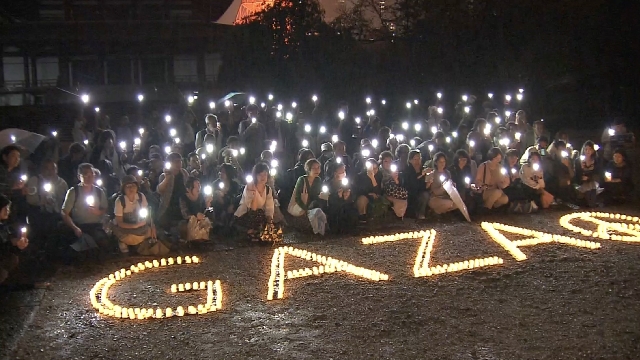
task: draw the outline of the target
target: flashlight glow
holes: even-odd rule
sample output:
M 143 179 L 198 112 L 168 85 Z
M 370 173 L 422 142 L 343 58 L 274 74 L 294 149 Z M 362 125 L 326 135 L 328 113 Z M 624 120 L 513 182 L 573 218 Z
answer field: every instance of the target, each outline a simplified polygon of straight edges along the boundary
M 211 110 L 215 109 L 215 102 L 209 102 L 209 106 Z
M 227 99 L 224 103 L 225 107 L 227 107 L 227 108 L 231 106 L 231 102 L 228 100 Z
M 386 100 L 383 99 L 381 102 L 382 105 L 386 105 Z
M 119 145 L 122 150 L 126 150 L 126 143 L 125 141 L 121 141 L 119 144 Z
M 320 133 L 322 134 L 326 133 L 326 128 L 325 126 L 321 126 L 319 130 Z
M 318 98 L 316 95 L 313 95 L 312 98 L 312 100 L 314 103 L 317 102 Z
M 378 141 L 377 139 L 373 139 L 371 142 L 371 145 L 375 148 L 379 147 L 378 146 Z
M 568 152 L 563 150 L 561 153 L 561 157 L 566 158 L 568 157 Z
M 464 112 L 468 114 L 470 113 L 470 108 L 469 106 L 465 106 L 464 108 Z
M 221 181 L 219 184 L 219 188 L 220 190 L 224 189 L 225 186 L 224 182 Z
M 51 192 L 52 188 L 52 185 L 49 183 L 45 183 L 43 187 L 44 191 L 47 192 Z
M 134 145 L 138 145 L 137 146 L 141 145 L 141 139 L 139 138 L 135 138 L 134 141 Z
M 414 126 L 414 128 L 416 132 L 420 132 L 421 130 L 421 124 L 417 123 Z
M 188 103 L 191 104 L 194 102 L 195 98 L 193 95 L 189 95 L 187 99 Z
M 370 162 L 366 162 L 365 166 L 367 169 L 371 169 L 372 167 L 372 163 Z
M 436 95 L 438 99 L 441 99 L 442 97 L 442 93 L 440 92 L 439 91 Z
M 334 142 L 335 144 L 335 142 L 339 141 L 339 139 L 338 135 L 332 135 L 332 142 Z
M 492 93 L 488 93 L 488 98 L 491 99 L 493 98 L 494 94 Z
M 247 184 L 248 184 L 253 182 L 253 178 L 252 175 L 247 175 L 245 179 Z
M 166 163 L 165 161 L 165 169 L 167 169 L 167 170 L 171 169 L 171 162 L 167 161 Z
M 370 150 L 368 149 L 363 149 L 361 152 L 362 156 L 366 158 L 368 158 L 370 155 Z
M 138 94 L 137 97 L 138 101 L 141 102 L 144 100 L 144 95 L 142 94 Z
M 511 95 L 505 95 L 505 99 L 507 102 L 511 101 L 512 98 Z
M 470 140 L 469 142 L 469 146 L 472 147 L 476 146 L 475 145 L 475 141 L 474 140 Z
M 397 172 L 397 165 L 395 164 L 391 164 L 390 167 L 390 171 L 394 173 Z
M 91 206 L 90 207 L 94 206 L 95 201 L 94 196 L 90 195 L 86 197 L 86 201 L 87 205 Z
M 266 105 L 263 101 L 260 105 L 262 109 L 263 107 L 263 109 L 266 108 Z
M 139 128 L 138 131 L 141 136 L 144 134 L 145 130 L 144 128 Z
M 441 175 L 440 174 L 439 179 L 441 183 L 445 181 L 446 179 L 445 175 Z
M 240 152 L 241 155 L 244 155 L 246 151 L 244 147 L 241 147 L 239 152 Z
M 341 119 L 339 120 L 343 120 L 345 119 L 345 115 L 344 111 L 339 111 L 338 116 Z
M 169 132 L 171 137 L 175 137 L 177 133 L 176 129 L 172 128 Z
M 52 131 L 52 133 L 51 133 L 53 137 L 57 137 L 58 134 L 57 131 Z
M 341 180 L 342 186 L 347 186 L 349 182 L 348 179 L 349 178 L 344 177 L 346 178 L 344 178 Z
M 204 193 L 207 197 L 208 196 L 212 194 L 212 187 L 208 185 L 204 187 Z
M 446 143 L 450 143 L 451 142 L 451 138 L 448 136 L 445 138 L 446 142 Z
M 166 115 L 165 117 L 165 121 L 166 123 L 170 123 L 172 119 L 172 117 L 170 115 Z
M 254 104 L 256 100 L 254 96 L 250 96 L 249 98 L 249 102 L 250 104 Z
M 406 104 L 406 108 L 409 109 L 411 109 L 412 104 L 410 103 L 412 102 L 407 102 Z
M 212 153 L 214 150 L 214 145 L 212 144 L 207 144 L 205 149 L 208 153 Z
M 444 109 L 442 107 L 438 107 L 437 110 L 437 111 L 439 114 L 443 114 Z
M 371 100 L 372 101 L 370 97 L 367 97 L 366 99 L 366 103 L 369 104 L 371 104 Z
M 523 99 L 523 94 L 520 93 L 516 95 L 516 97 L 518 101 L 522 101 Z
M 296 102 L 292 102 L 291 106 L 295 109 L 297 107 L 297 103 Z
M 268 94 L 268 99 L 269 101 L 273 100 L 274 96 L 272 94 Z
M 166 154 L 170 154 L 172 149 L 171 150 L 171 146 L 165 146 L 165 152 Z
M 538 163 L 534 163 L 532 166 L 532 167 L 534 171 L 538 171 L 540 169 L 540 165 Z
M 302 141 L 302 145 L 305 149 L 306 148 L 310 145 L 309 144 L 308 140 L 304 139 Z
M 433 144 L 429 144 L 428 147 L 429 152 L 432 152 L 434 150 L 434 146 Z
M 293 118 L 293 114 L 291 112 L 287 112 L 286 115 L 286 120 L 291 121 Z
M 85 104 L 87 104 L 89 102 L 90 98 L 88 94 L 85 94 L 81 95 L 81 101 Z
M 95 107 L 94 110 L 97 114 L 98 113 L 100 112 L 100 108 L 99 107 Z
M 304 131 L 307 133 L 311 132 L 312 128 L 311 125 L 307 124 L 304 127 Z
M 271 167 L 276 168 L 274 167 L 278 167 L 279 163 L 277 159 L 272 159 L 271 162 Z
M 337 157 L 336 160 L 337 163 L 340 164 L 341 164 L 343 160 L 342 161 L 342 157 Z
M 143 219 L 146 219 L 148 215 L 148 210 L 145 208 L 141 208 L 139 211 L 139 217 Z
M 458 135 L 457 131 L 453 131 L 455 132 L 452 132 L 452 136 L 455 138 L 459 137 L 458 136 Z
M 605 172 L 605 176 L 607 179 L 611 179 L 612 175 L 611 172 Z
M 502 175 L 506 175 L 507 173 L 506 169 L 505 168 L 501 168 L 501 170 L 500 170 Z
M 512 113 L 511 111 L 507 110 L 506 112 L 505 110 L 505 115 L 506 117 L 510 117 Z
M 277 174 L 277 169 L 273 168 L 271 168 L 269 172 L 271 176 L 276 176 Z
M 396 139 L 399 141 L 397 142 L 402 142 L 404 139 L 404 135 L 400 134 L 399 133 L 396 137 Z
M 409 126 L 409 123 L 405 121 L 405 122 L 402 123 L 402 127 L 404 130 L 408 130 Z
M 142 177 L 144 173 L 143 170 L 138 170 L 138 176 Z
M 324 193 L 328 193 L 329 191 L 328 186 L 324 185 L 322 187 L 322 192 Z
M 283 109 L 283 105 L 282 104 L 278 104 L 277 106 L 277 110 L 280 111 Z
M 608 135 L 610 136 L 614 136 L 615 134 L 615 130 L 611 128 L 609 129 L 608 130 Z
M 468 96 L 466 95 L 462 95 L 462 99 L 464 102 L 468 101 Z
M 21 177 L 20 177 L 23 182 L 26 181 L 27 181 L 27 175 L 23 175 L 25 174 L 21 175 Z
M 470 178 L 469 177 L 465 177 L 464 181 L 465 181 L 466 184 L 470 184 Z
M 600 149 L 600 146 L 597 144 L 594 145 L 594 150 L 597 151 Z

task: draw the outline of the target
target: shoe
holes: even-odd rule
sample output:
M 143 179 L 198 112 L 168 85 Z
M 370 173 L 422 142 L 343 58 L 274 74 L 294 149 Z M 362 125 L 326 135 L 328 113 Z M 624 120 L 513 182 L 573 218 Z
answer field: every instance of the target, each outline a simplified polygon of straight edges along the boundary
M 422 220 L 426 219 L 426 216 L 422 214 L 418 214 L 417 217 L 418 220 Z
M 121 253 L 125 254 L 129 252 L 129 248 L 128 245 L 122 242 L 119 242 L 119 248 Z

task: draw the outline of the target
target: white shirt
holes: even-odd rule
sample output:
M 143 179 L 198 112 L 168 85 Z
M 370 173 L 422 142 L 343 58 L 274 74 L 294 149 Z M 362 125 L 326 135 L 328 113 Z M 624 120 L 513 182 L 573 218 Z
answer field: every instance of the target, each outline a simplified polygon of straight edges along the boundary
M 257 191 L 254 184 L 250 182 L 244 189 L 240 203 L 238 208 L 234 215 L 239 217 L 247 213 L 253 204 L 253 209 L 264 209 L 266 217 L 273 217 L 274 211 L 273 189 L 270 189 L 268 194 L 266 194 L 267 188 L 266 186 L 264 192 Z M 255 198 L 255 204 L 254 201 L 254 196 Z

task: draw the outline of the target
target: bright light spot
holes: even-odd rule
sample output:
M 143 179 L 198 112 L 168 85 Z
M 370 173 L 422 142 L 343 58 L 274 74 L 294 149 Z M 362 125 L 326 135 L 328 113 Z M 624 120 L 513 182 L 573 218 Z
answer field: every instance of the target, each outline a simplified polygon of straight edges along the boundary
M 204 187 L 204 194 L 208 196 L 212 194 L 212 187 L 208 185 Z
M 439 114 L 443 114 L 444 109 L 442 107 L 438 107 L 437 110 L 437 111 Z
M 404 130 L 408 130 L 409 126 L 409 123 L 405 121 L 406 122 L 401 123 L 403 124 L 401 125 Z
M 439 92 L 436 94 L 438 99 L 441 99 L 442 98 L 442 94 L 443 93 Z
M 191 104 L 193 103 L 195 98 L 194 97 L 193 95 L 189 95 L 187 99 L 188 103 Z
M 256 100 L 254 96 L 250 96 L 249 98 L 249 102 L 250 104 L 254 104 Z
M 488 98 L 491 99 L 493 98 L 494 94 L 492 93 L 488 93 Z
M 307 124 L 304 127 L 305 132 L 307 133 L 311 132 L 312 128 L 311 125 Z
M 421 124 L 417 123 L 414 126 L 414 128 L 416 132 L 420 132 L 421 130 Z
M 326 132 L 326 128 L 325 126 L 321 126 L 319 130 L 321 134 L 327 133 Z
M 302 145 L 305 149 L 306 148 L 310 145 L 309 144 L 308 140 L 304 139 L 302 141 Z
M 341 119 L 339 120 L 344 120 L 345 116 L 345 115 L 344 111 L 339 111 L 338 116 Z
M 144 95 L 140 94 L 136 96 L 138 97 L 137 98 L 139 102 L 142 102 L 144 99 Z
M 211 110 L 215 109 L 215 102 L 211 101 L 213 102 L 209 102 L 209 105 L 210 109 L 213 109 Z
M 85 94 L 81 95 L 81 101 L 85 104 L 87 104 L 89 102 L 90 98 L 88 94 Z
M 168 123 L 170 123 L 172 119 L 173 118 L 169 115 L 166 115 L 165 117 L 165 121 Z
M 468 96 L 466 95 L 462 95 L 462 99 L 464 102 L 468 101 Z
M 377 139 L 373 139 L 371 142 L 371 145 L 375 148 L 379 147 L 378 146 L 378 141 Z

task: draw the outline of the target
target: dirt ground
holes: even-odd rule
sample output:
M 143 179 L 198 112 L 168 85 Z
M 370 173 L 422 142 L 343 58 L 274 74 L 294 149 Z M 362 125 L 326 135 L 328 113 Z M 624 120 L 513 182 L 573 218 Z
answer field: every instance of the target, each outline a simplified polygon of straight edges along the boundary
M 284 300 L 266 301 L 267 285 L 273 248 L 261 246 L 245 246 L 232 249 L 202 252 L 202 264 L 147 271 L 118 283 L 110 292 L 112 302 L 144 307 L 174 307 L 197 301 L 202 294 L 171 294 L 168 290 L 173 282 L 221 280 L 224 294 L 222 310 L 204 315 L 144 320 L 122 320 L 100 317 L 89 305 L 89 291 L 95 282 L 107 274 L 139 260 L 123 259 L 97 267 L 60 269 L 53 280 L 53 287 L 47 291 L 31 324 L 18 342 L 10 359 L 184 359 L 207 358 L 238 359 L 379 359 L 637 359 L 640 346 L 640 310 L 638 303 L 640 280 L 640 244 L 603 241 L 601 250 L 589 250 L 554 244 L 523 248 L 527 261 L 517 262 L 476 224 L 447 220 L 438 222 L 417 223 L 408 221 L 362 234 L 358 237 L 298 239 L 301 243 L 291 245 L 389 274 L 388 282 L 372 282 L 341 273 L 287 280 Z M 430 228 L 438 231 L 430 262 L 435 265 L 472 258 L 499 256 L 505 260 L 503 265 L 425 278 L 414 278 L 412 270 L 419 242 L 412 240 L 373 245 L 361 245 L 360 236 Z M 484 219 L 553 233 L 570 235 L 557 224 L 563 210 L 528 216 L 503 215 Z M 287 256 L 284 270 L 316 265 Z M 637 216 L 640 212 L 627 209 L 623 213 Z

